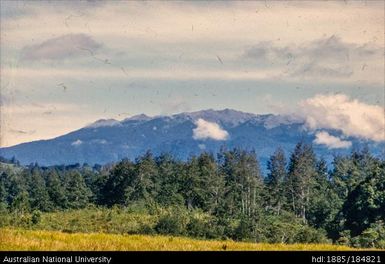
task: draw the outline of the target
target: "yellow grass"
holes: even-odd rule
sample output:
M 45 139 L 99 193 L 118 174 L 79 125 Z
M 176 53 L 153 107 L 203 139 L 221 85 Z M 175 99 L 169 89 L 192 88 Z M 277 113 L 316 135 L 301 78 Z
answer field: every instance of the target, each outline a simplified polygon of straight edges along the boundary
M 237 242 L 229 240 L 227 241 L 199 240 L 179 237 L 163 236 L 133 235 L 124 235 L 97 233 L 75 233 L 71 234 L 55 231 L 37 231 L 17 229 L 0 228 L 0 250 L 62 250 L 64 251 L 69 250 L 82 251 L 80 250 L 95 251 L 107 250 L 118 251 L 145 251 L 149 250 L 158 251 L 202 251 L 239 250 L 304 250 L 355 250 L 345 246 L 339 246 L 327 244 L 274 244 L 252 243 Z

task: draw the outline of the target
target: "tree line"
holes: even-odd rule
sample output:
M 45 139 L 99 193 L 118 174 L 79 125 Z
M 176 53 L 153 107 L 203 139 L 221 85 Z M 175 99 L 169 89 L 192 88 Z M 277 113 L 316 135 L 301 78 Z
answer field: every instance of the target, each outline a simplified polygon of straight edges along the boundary
M 168 208 L 167 214 L 160 215 L 157 224 L 149 231 L 162 234 L 185 235 L 208 238 L 228 238 L 261 242 L 288 243 L 301 242 L 305 243 L 312 242 L 318 243 L 331 241 L 352 246 L 385 248 L 385 160 L 373 156 L 367 148 L 352 151 L 350 155 L 334 157 L 330 171 L 325 160 L 316 156 L 311 145 L 299 141 L 288 158 L 282 149 L 278 148 L 267 163 L 267 175 L 262 174 L 257 155 L 254 151 L 247 151 L 237 148 L 230 150 L 223 149 L 215 156 L 210 153 L 203 153 L 183 161 L 174 159 L 169 153 L 154 157 L 149 151 L 133 161 L 125 159 L 117 163 L 91 167 L 87 165 L 58 166 L 44 167 L 35 164 L 25 167 L 18 166 L 16 160 L 8 161 L 3 159 L 0 174 L 0 210 L 18 216 L 34 212 L 47 212 L 85 208 L 94 205 L 107 208 L 140 205 L 149 213 L 157 213 L 156 208 Z M 200 210 L 205 217 L 199 218 L 189 217 L 189 212 Z

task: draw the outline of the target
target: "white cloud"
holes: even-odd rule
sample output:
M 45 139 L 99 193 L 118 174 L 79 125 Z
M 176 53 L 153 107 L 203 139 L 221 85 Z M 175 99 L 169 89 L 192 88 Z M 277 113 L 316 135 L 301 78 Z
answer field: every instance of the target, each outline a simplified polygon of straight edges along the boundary
M 206 149 L 206 145 L 204 144 L 198 144 L 199 149 L 201 150 L 205 150 Z
M 275 37 L 299 39 L 317 37 L 320 33 L 339 32 L 344 32 L 348 37 L 363 41 L 370 38 L 373 34 L 382 35 L 375 31 L 382 28 L 378 20 L 383 18 L 383 2 L 368 1 L 364 3 L 358 1 L 346 3 L 330 2 L 319 5 L 312 3 L 308 5 L 277 2 L 272 2 L 267 5 L 263 2 L 240 2 L 222 5 L 219 0 L 210 6 L 206 4 L 196 5 L 193 1 L 185 2 L 150 2 L 116 1 L 95 9 L 89 9 L 89 1 L 84 4 L 88 7 L 79 12 L 79 8 L 82 4 L 78 3 L 64 10 L 59 1 L 29 4 L 26 0 L 15 12 L 19 14 L 26 10 L 33 14 L 6 20 L 5 26 L 15 28 L 16 33 L 26 35 L 26 33 L 44 35 L 53 31 L 66 32 L 83 32 L 90 31 L 98 35 L 111 36 L 124 32 L 131 41 L 133 37 L 140 38 L 155 38 L 165 41 L 171 41 L 180 40 L 182 35 L 186 40 L 221 39 L 228 39 L 230 35 L 237 39 L 265 39 Z M 27 32 L 15 26 L 18 24 L 32 30 Z M 353 34 L 362 31 L 366 29 L 366 34 Z M 127 45 L 126 41 L 119 45 Z M 190 25 L 194 24 L 193 31 Z M 3 6 L 8 6 L 7 1 Z M 28 3 L 27 9 L 24 3 Z M 340 27 L 343 22 L 344 27 Z
M 227 131 L 222 129 L 217 123 L 209 122 L 205 120 L 200 118 L 195 123 L 197 127 L 193 130 L 193 137 L 195 140 L 206 139 L 221 140 L 225 140 L 227 139 L 229 135 Z
M 384 108 L 380 106 L 366 104 L 355 99 L 351 99 L 347 96 L 343 94 L 327 95 L 323 95 L 319 94 L 311 98 L 304 100 L 299 103 L 300 109 L 297 110 L 305 120 L 307 127 L 312 130 L 321 129 L 333 129 L 341 131 L 345 136 L 349 136 L 372 140 L 378 142 L 385 141 L 385 117 Z
M 330 149 L 343 148 L 347 148 L 351 147 L 352 143 L 349 141 L 342 140 L 339 138 L 331 135 L 327 132 L 325 131 L 321 131 L 316 133 L 316 138 L 313 142 L 317 144 L 324 145 L 325 145 Z
M 84 142 L 78 139 L 77 140 L 71 143 L 71 145 L 76 147 L 77 146 L 81 145 L 81 144 Z
M 59 37 L 53 38 L 46 40 L 39 44 L 34 45 L 30 45 L 23 48 L 22 55 L 22 59 L 27 60 L 54 60 L 83 55 L 93 55 L 94 52 L 102 46 L 91 38 L 91 37 L 85 34 L 67 34 Z
M 102 144 L 106 144 L 109 142 L 107 140 L 103 139 L 96 139 L 91 141 L 93 142 L 91 143 Z
M 162 101 L 160 104 L 162 108 L 161 114 L 165 114 L 165 115 L 178 112 L 186 112 L 191 110 L 190 106 L 187 101 L 183 97 L 179 96 Z
M 245 51 L 242 57 L 254 61 L 257 67 L 276 68 L 282 72 L 282 76 L 296 78 L 323 78 L 348 79 L 351 77 L 358 79 L 362 78 L 362 71 L 365 71 L 364 75 L 368 78 L 368 74 L 375 77 L 380 81 L 382 77 L 376 77 L 376 72 L 383 67 L 382 52 L 382 48 L 369 42 L 364 44 L 343 41 L 340 36 L 332 35 L 329 37 L 325 37 L 318 39 L 297 44 L 293 43 L 279 47 L 279 43 L 271 41 L 262 41 Z

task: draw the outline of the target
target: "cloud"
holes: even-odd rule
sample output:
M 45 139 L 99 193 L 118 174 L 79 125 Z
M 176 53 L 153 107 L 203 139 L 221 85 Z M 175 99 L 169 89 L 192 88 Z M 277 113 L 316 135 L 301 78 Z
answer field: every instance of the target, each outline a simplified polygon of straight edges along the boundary
M 288 47 L 276 47 L 272 41 L 261 41 L 252 47 L 247 49 L 242 56 L 242 57 L 247 59 L 251 59 L 257 62 L 259 66 L 269 66 L 267 65 L 273 66 L 274 62 L 289 63 L 289 60 L 293 58 L 293 52 L 292 48 Z
M 361 70 L 363 62 L 370 62 L 381 58 L 381 48 L 369 43 L 361 45 L 342 41 L 340 37 L 333 35 L 331 37 L 318 39 L 308 42 L 304 42 L 298 45 L 294 44 L 283 46 L 277 46 L 276 42 L 268 41 L 263 41 L 258 43 L 244 52 L 242 58 L 250 59 L 257 63 L 257 67 L 268 67 L 273 68 L 281 67 L 284 75 L 292 77 L 324 77 L 343 78 L 350 77 L 356 71 Z
M 228 131 L 224 130 L 216 123 L 205 121 L 206 120 L 199 118 L 195 123 L 196 127 L 193 131 L 193 138 L 196 140 L 203 140 L 207 139 L 220 140 L 226 140 L 229 136 Z
M 204 144 L 198 144 L 199 149 L 201 150 L 205 150 L 206 149 L 206 145 Z
M 94 52 L 102 46 L 95 41 L 89 36 L 85 34 L 67 34 L 59 37 L 49 39 L 39 44 L 33 45 L 25 46 L 22 51 L 22 59 L 34 61 L 35 60 L 57 60 L 64 59 L 70 57 L 74 57 L 88 55 L 93 55 Z
M 95 139 L 91 141 L 92 143 L 101 144 L 106 144 L 109 142 L 107 140 L 103 139 Z
M 276 73 L 271 71 L 245 72 L 238 70 L 207 70 L 191 68 L 181 69 L 156 69 L 134 68 L 130 69 L 125 73 L 122 72 L 120 68 L 113 68 L 113 67 L 105 69 L 101 68 L 84 68 L 80 67 L 64 68 L 58 69 L 54 68 L 34 69 L 25 67 L 23 68 L 19 67 L 15 73 L 11 68 L 4 67 L 3 71 L 5 76 L 11 76 L 22 79 L 27 78 L 35 79 L 42 78 L 72 78 L 81 80 L 88 79 L 121 80 L 134 79 L 181 80 L 261 80 L 274 77 Z M 186 105 L 170 101 L 168 105 L 175 105 L 186 109 Z M 173 99 L 181 101 L 182 98 L 177 98 Z M 167 105 L 167 101 L 163 104 Z
M 28 134 L 30 135 L 35 133 L 36 131 L 34 130 L 28 131 L 13 129 L 8 129 L 9 134 L 10 133 L 17 134 Z
M 343 148 L 347 148 L 351 147 L 352 143 L 349 141 L 342 140 L 339 138 L 331 135 L 327 132 L 325 131 L 321 131 L 316 133 L 316 138 L 313 142 L 317 144 L 324 145 L 325 145 L 330 149 Z
M 385 141 L 385 117 L 384 108 L 380 106 L 366 104 L 355 99 L 351 99 L 346 95 L 342 94 L 326 95 L 320 94 L 300 102 L 298 111 L 305 120 L 305 124 L 310 130 L 325 129 L 334 129 L 342 132 L 345 136 L 349 136 L 372 140 L 378 142 Z
M 161 114 L 167 115 L 168 114 L 176 113 L 181 112 L 186 112 L 191 110 L 191 108 L 189 104 L 183 97 L 179 96 L 160 102 L 161 110 Z
M 324 66 L 313 62 L 313 63 L 306 64 L 301 67 L 300 67 L 292 73 L 292 76 L 308 76 L 308 77 L 312 76 L 316 77 L 317 76 L 331 77 L 340 78 L 349 77 L 353 74 L 353 70 L 348 66 Z
M 28 114 L 32 114 L 36 116 L 39 115 L 46 114 L 49 112 L 60 113 L 67 112 L 76 113 L 80 108 L 84 108 L 86 106 L 81 104 L 58 103 L 44 103 L 40 104 L 36 103 L 17 102 L 15 103 L 9 103 L 3 106 L 2 110 L 3 114 L 8 114 L 24 116 Z
M 82 144 L 84 142 L 78 139 L 77 140 L 71 143 L 71 145 L 76 147 Z

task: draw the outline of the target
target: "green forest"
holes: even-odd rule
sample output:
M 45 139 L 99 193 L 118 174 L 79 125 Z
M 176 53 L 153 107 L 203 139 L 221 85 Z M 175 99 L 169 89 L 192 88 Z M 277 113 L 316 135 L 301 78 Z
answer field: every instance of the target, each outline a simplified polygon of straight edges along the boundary
M 16 227 L 58 230 L 65 232 L 97 232 L 143 234 L 163 234 L 208 239 L 233 239 L 239 241 L 274 243 L 332 243 L 356 247 L 385 248 L 385 160 L 371 154 L 368 148 L 353 150 L 349 155 L 335 156 L 329 169 L 325 160 L 316 156 L 311 145 L 300 141 L 288 156 L 279 147 L 267 162 L 267 172 L 263 174 L 256 152 L 239 149 L 223 149 L 216 155 L 205 153 L 191 157 L 186 161 L 177 160 L 167 153 L 156 157 L 149 151 L 134 161 L 126 160 L 111 164 L 90 166 L 83 164 L 44 167 L 37 164 L 22 166 L 15 160 L 1 159 L 0 176 L 0 227 Z

